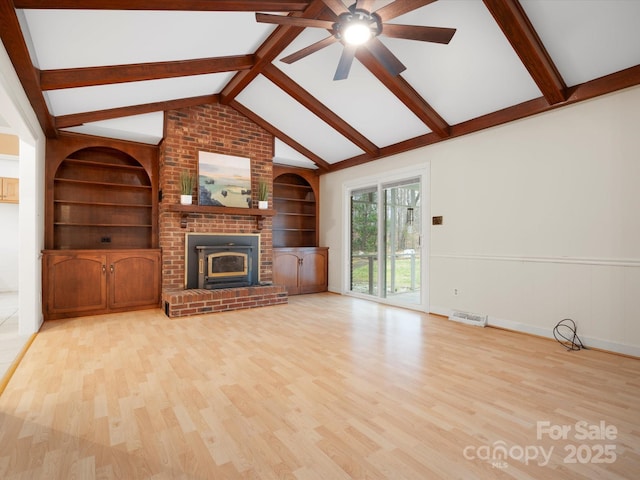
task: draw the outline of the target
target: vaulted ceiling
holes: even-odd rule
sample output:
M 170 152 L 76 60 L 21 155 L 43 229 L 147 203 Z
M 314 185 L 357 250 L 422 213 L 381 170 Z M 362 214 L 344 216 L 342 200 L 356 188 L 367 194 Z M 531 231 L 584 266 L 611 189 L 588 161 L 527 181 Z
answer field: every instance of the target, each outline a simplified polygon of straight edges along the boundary
M 380 0 L 364 2 L 393 17 L 388 23 L 455 28 L 456 32 L 448 45 L 395 38 L 381 34 L 379 39 L 407 68 L 393 77 L 366 48 L 359 48 L 347 80 L 332 80 L 344 46 L 338 41 L 289 65 L 279 60 L 332 34 L 325 29 L 257 23 L 255 12 L 269 12 L 301 18 L 335 20 L 342 7 L 342 0 L 273 1 L 243 0 L 0 0 L 0 37 L 47 137 L 54 137 L 63 130 L 157 144 L 163 139 L 163 111 L 216 101 L 236 109 L 276 136 L 276 162 L 330 171 L 360 164 L 640 84 L 640 0 Z

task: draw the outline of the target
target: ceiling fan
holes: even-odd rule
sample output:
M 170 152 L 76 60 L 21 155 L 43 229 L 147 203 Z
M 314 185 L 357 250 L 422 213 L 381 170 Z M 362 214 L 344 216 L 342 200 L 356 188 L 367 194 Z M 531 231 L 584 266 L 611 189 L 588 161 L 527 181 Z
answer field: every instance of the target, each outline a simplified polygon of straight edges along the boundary
M 375 11 L 371 11 L 375 0 L 358 0 L 348 8 L 339 0 L 322 0 L 337 17 L 335 21 L 256 13 L 257 22 L 302 27 L 311 27 L 329 29 L 332 35 L 281 59 L 285 63 L 290 64 L 336 42 L 341 42 L 344 46 L 333 80 L 341 80 L 347 78 L 358 48 L 366 48 L 383 67 L 392 75 L 397 75 L 406 69 L 400 61 L 377 37 L 382 34 L 390 37 L 445 44 L 450 42 L 457 29 L 451 28 L 390 24 L 387 21 L 433 2 L 437 0 L 396 0 Z

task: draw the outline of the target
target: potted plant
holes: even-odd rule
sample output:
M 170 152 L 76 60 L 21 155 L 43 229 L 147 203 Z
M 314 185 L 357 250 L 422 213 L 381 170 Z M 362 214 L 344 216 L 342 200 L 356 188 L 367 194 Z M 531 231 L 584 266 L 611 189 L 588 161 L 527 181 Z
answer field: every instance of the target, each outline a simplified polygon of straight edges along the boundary
M 268 209 L 268 202 L 269 186 L 266 180 L 260 180 L 258 187 L 258 209 Z
M 188 205 L 192 204 L 193 200 L 193 196 L 192 195 L 195 184 L 195 176 L 188 171 L 184 170 L 180 174 L 180 190 L 181 192 L 180 203 L 184 205 Z

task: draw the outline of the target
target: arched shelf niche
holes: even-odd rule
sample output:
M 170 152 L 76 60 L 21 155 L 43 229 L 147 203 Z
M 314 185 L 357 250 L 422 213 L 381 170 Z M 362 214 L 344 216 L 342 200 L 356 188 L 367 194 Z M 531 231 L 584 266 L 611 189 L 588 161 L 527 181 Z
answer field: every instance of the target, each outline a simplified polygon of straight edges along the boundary
M 52 223 L 52 250 L 79 249 L 146 249 L 155 247 L 154 236 L 155 227 L 154 216 L 154 189 L 150 172 L 131 155 L 116 148 L 105 146 L 90 146 L 73 151 L 60 161 L 53 176 Z

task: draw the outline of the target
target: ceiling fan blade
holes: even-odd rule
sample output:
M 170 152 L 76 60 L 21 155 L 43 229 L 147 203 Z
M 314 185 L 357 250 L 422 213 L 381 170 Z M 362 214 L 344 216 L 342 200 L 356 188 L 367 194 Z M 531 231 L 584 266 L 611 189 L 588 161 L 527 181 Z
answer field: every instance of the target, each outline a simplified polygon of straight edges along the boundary
M 268 14 L 256 13 L 256 21 L 262 23 L 268 23 L 282 25 L 287 25 L 301 27 L 311 27 L 324 28 L 330 30 L 333 28 L 333 22 L 324 20 L 303 18 L 286 16 Z
M 382 33 L 389 37 L 406 39 L 422 41 L 445 44 L 448 44 L 457 30 L 454 28 L 432 27 L 426 26 L 401 25 L 393 24 L 383 24 L 383 28 Z
M 347 11 L 347 9 L 341 0 L 322 0 L 325 5 L 337 16 Z
M 330 36 L 326 38 L 308 46 L 294 53 L 280 59 L 284 63 L 290 64 L 303 58 L 337 41 L 337 40 L 334 36 Z
M 370 52 L 383 66 L 390 74 L 395 76 L 407 69 L 400 61 L 377 37 L 373 37 L 364 45 Z
M 356 5 L 356 9 L 360 9 L 364 10 L 368 12 L 371 12 L 375 0 L 357 0 Z
M 342 80 L 347 78 L 352 64 L 355 57 L 357 46 L 351 45 L 346 45 L 341 55 L 336 72 L 334 76 L 333 80 Z
M 397 0 L 375 11 L 379 15 L 383 22 L 389 20 L 427 5 L 436 1 L 437 0 Z

